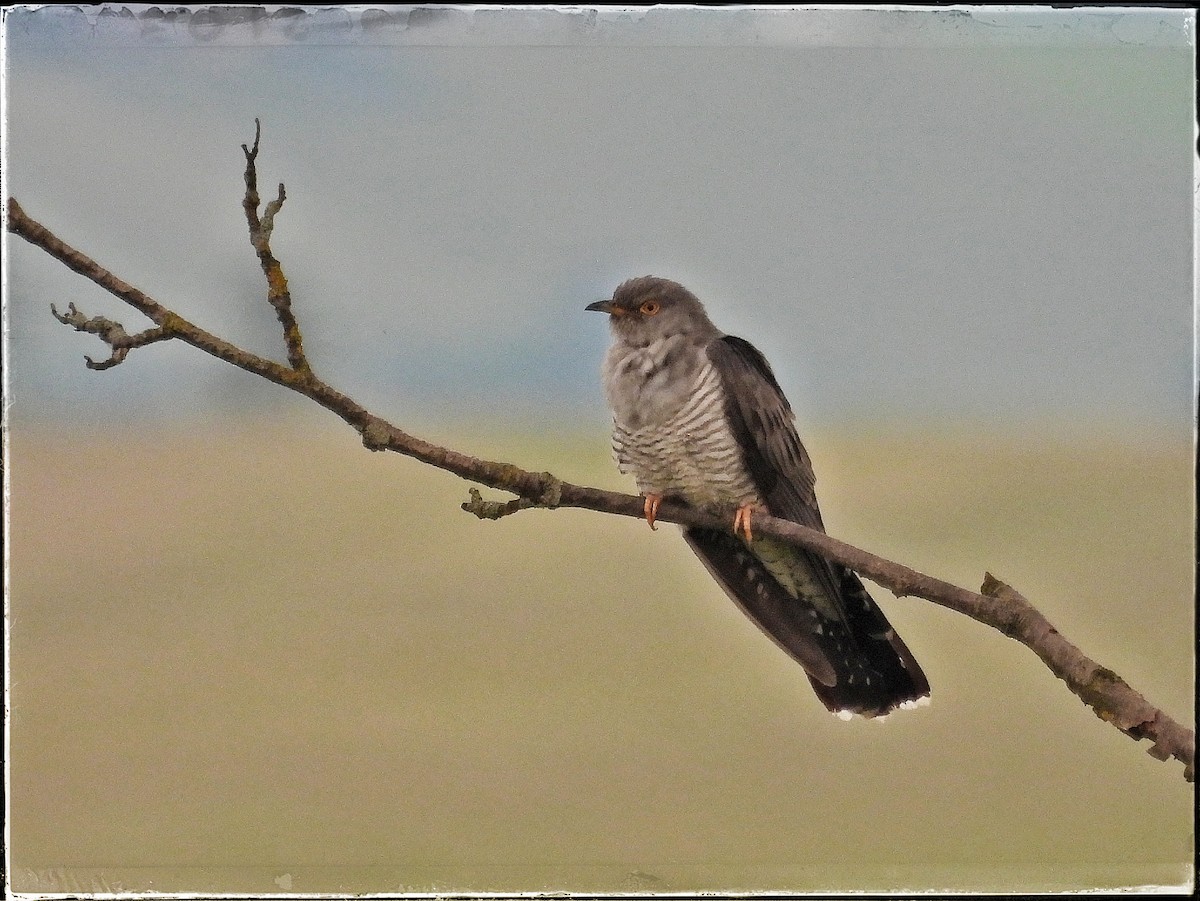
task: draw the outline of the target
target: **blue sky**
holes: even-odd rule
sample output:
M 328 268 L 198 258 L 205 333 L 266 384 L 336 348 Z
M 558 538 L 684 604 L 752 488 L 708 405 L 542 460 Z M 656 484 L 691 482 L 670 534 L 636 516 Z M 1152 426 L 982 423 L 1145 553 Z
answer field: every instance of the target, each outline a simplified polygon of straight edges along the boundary
M 597 371 L 607 336 L 603 320 L 581 309 L 628 277 L 652 273 L 682 280 L 705 300 L 715 322 L 764 349 L 803 420 L 1070 417 L 1190 427 L 1193 392 L 1193 18 L 1188 11 L 1079 11 L 665 10 L 649 14 L 525 11 L 363 16 L 342 10 L 238 23 L 188 13 L 170 22 L 55 8 L 7 13 L 7 189 L 33 217 L 184 316 L 261 352 L 283 354 L 241 216 L 241 144 L 263 118 L 262 184 L 286 181 L 290 195 L 274 236 L 318 373 L 383 414 L 470 415 L 499 403 L 556 421 L 604 421 Z M 8 309 L 13 419 L 173 415 L 286 403 L 281 393 L 181 345 L 149 347 L 103 375 L 83 370 L 82 355 L 103 352 L 94 339 L 72 334 L 49 318 L 49 301 L 141 323 L 117 303 L 21 241 L 9 243 Z

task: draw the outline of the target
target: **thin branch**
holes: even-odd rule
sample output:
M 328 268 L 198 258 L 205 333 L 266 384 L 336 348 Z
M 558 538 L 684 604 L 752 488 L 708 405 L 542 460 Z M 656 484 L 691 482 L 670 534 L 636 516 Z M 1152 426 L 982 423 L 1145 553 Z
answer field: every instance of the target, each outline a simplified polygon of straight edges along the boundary
M 301 374 L 310 374 L 311 370 L 303 349 L 303 340 L 299 325 L 291 308 L 290 291 L 280 263 L 273 254 L 270 244 L 275 218 L 287 198 L 284 183 L 279 184 L 276 198 L 267 204 L 260 219 L 258 212 L 260 200 L 257 188 L 256 160 L 259 152 L 261 129 L 260 121 L 255 118 L 255 137 L 252 147 L 241 145 L 247 162 L 244 177 L 247 191 L 242 203 L 249 228 L 251 243 L 257 254 L 268 284 L 268 300 L 274 309 L 282 327 L 290 366 Z
M 983 593 L 1004 615 L 993 626 L 1031 648 L 1055 674 L 1101 718 L 1136 739 L 1148 738 L 1153 743 L 1147 752 L 1163 762 L 1173 756 L 1185 763 L 1185 778 L 1193 782 L 1195 739 L 1194 734 L 1148 702 L 1118 675 L 1087 657 L 1056 630 L 1049 621 L 1015 590 L 987 573 L 982 588 Z
M 469 512 L 481 519 L 496 520 L 528 508 L 535 506 L 534 502 L 522 497 L 516 498 L 506 502 L 490 501 L 484 500 L 478 488 L 470 487 L 469 492 L 470 500 L 461 504 L 461 510 Z
M 165 329 L 170 335 L 211 355 L 274 382 L 291 387 L 298 379 L 296 372 L 275 362 L 255 355 L 209 333 L 160 304 L 148 295 L 124 282 L 85 254 L 67 244 L 27 215 L 15 199 L 9 198 L 7 202 L 7 229 L 41 248 L 68 267 L 111 293 L 139 311 L 157 325 Z
M 105 370 L 121 363 L 131 349 L 174 337 L 167 327 L 162 326 L 149 329 L 132 336 L 128 335 L 121 324 L 102 317 L 87 318 L 72 302 L 68 306 L 68 312 L 61 315 L 51 303 L 51 314 L 61 322 L 71 326 L 77 331 L 95 334 L 111 346 L 112 351 L 109 359 L 98 363 L 89 356 L 85 356 L 86 365 L 90 369 L 100 371 Z
M 129 337 L 119 324 L 99 318 L 89 320 L 72 305 L 67 316 L 54 315 L 68 325 L 100 335 L 117 353 L 120 343 L 131 347 L 175 337 L 235 366 L 303 394 L 333 412 L 358 431 L 367 449 L 393 451 L 449 472 L 471 482 L 515 494 L 517 499 L 505 502 L 485 501 L 474 487 L 463 509 L 483 518 L 499 518 L 532 508 L 572 507 L 637 518 L 643 517 L 643 498 L 563 482 L 550 473 L 528 471 L 512 464 L 478 459 L 407 434 L 317 378 L 303 358 L 297 325 L 294 345 L 282 313 L 290 367 L 250 354 L 194 325 L 122 281 L 27 216 L 15 200 L 8 199 L 8 228 L 145 314 L 160 327 Z M 994 628 L 1029 647 L 1060 680 L 1101 718 L 1135 739 L 1150 739 L 1149 754 L 1162 761 L 1172 757 L 1184 763 L 1184 777 L 1194 780 L 1194 733 L 1148 702 L 1116 674 L 1092 660 L 1059 634 L 1055 627 L 1018 592 L 987 574 L 980 592 L 969 591 L 855 547 L 817 530 L 763 514 L 755 516 L 755 530 L 812 551 L 861 573 L 899 596 L 918 596 Z M 278 284 L 286 286 L 281 267 L 269 250 L 270 223 L 283 201 L 283 190 L 264 212 L 267 228 L 259 218 L 255 168 L 259 131 L 252 148 L 243 147 L 247 158 L 245 209 L 253 240 L 267 279 L 270 298 Z M 666 499 L 658 510 L 658 520 L 684 525 L 728 529 L 733 511 L 705 511 Z

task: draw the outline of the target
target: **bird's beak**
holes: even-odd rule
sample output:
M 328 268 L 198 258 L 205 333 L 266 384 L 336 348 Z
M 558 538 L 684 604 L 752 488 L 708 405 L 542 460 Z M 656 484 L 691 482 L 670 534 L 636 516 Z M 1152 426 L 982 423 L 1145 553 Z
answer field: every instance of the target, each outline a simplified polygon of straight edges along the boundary
M 615 306 L 611 300 L 603 300 L 592 303 L 585 307 L 585 311 L 597 311 L 607 313 L 613 316 L 620 316 L 625 314 L 625 310 Z

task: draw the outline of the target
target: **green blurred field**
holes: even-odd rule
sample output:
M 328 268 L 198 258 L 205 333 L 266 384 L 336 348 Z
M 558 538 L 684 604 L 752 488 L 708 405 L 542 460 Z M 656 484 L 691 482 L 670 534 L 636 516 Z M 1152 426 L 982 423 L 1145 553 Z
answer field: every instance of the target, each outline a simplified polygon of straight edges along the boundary
M 11 432 L 11 839 L 13 888 L 23 891 L 135 890 L 184 891 L 582 891 L 1034 889 L 1183 883 L 1191 878 L 1193 793 L 1176 762 L 1163 764 L 1090 713 L 1021 646 L 948 610 L 874 589 L 934 684 L 932 706 L 877 722 L 842 722 L 823 711 L 800 671 L 733 608 L 668 525 L 654 534 L 637 522 L 580 511 L 535 511 L 487 523 L 459 511 L 467 486 L 395 455 L 373 454 L 315 414 L 301 424 L 211 420 L 184 427 L 16 428 Z M 808 437 L 831 533 L 957 583 L 977 588 L 986 569 L 1023 591 L 1075 643 L 1189 725 L 1193 701 L 1191 437 L 1125 440 L 1049 425 L 1009 436 L 868 429 Z M 433 435 L 470 451 L 602 486 L 621 487 L 602 434 L 531 438 Z

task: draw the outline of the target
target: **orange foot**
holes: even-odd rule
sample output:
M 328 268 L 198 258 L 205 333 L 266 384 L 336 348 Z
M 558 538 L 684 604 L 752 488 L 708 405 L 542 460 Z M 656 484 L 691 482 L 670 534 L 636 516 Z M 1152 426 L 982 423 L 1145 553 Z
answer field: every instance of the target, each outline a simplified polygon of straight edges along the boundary
M 652 530 L 657 530 L 655 523 L 657 513 L 662 501 L 662 495 L 646 494 L 644 504 L 644 515 L 647 522 Z
M 753 505 L 749 504 L 745 504 L 738 507 L 735 513 L 733 529 L 735 535 L 742 533 L 747 543 L 752 543 L 753 539 L 751 524 L 751 520 Z

